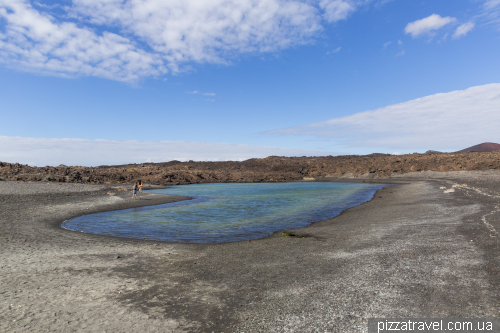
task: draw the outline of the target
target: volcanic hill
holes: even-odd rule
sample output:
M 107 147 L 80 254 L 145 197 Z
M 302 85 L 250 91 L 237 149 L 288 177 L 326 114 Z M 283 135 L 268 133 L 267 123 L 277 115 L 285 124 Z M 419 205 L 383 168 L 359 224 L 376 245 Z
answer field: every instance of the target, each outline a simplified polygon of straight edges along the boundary
M 500 144 L 487 142 L 485 143 L 479 144 L 462 150 L 458 151 L 458 153 L 463 152 L 487 152 L 496 151 L 500 150 Z

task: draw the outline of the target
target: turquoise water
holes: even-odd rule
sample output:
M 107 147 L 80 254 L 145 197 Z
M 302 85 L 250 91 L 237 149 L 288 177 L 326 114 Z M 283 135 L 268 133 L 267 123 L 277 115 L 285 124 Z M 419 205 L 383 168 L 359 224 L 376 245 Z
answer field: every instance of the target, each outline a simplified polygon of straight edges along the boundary
M 302 182 L 298 183 L 204 184 L 177 186 L 151 192 L 195 197 L 194 199 L 175 203 L 92 214 L 65 221 L 61 226 L 67 229 L 90 233 L 150 240 L 189 243 L 219 243 L 255 239 L 267 236 L 274 232 L 306 226 L 311 223 L 335 217 L 344 210 L 371 200 L 375 192 L 387 185 L 371 184 L 316 182 Z

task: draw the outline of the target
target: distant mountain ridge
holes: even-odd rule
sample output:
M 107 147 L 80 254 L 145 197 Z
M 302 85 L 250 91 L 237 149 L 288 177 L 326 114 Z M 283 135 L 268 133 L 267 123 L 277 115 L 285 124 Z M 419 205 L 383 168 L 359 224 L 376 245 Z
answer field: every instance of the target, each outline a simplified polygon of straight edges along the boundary
M 458 151 L 457 152 L 457 153 L 466 152 L 488 152 L 500 150 L 500 144 L 488 142 L 484 143 L 482 143 L 465 149 Z

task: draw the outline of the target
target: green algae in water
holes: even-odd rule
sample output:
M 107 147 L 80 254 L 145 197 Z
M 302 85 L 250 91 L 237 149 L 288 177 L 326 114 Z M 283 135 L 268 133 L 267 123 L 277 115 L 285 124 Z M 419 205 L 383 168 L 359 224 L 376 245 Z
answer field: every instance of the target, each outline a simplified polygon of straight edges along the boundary
M 257 239 L 270 235 L 274 232 L 306 226 L 314 222 L 335 217 L 344 210 L 369 201 L 376 191 L 387 185 L 377 184 L 302 182 L 299 183 L 205 184 L 178 186 L 151 192 L 195 197 L 191 200 L 154 206 L 91 214 L 66 221 L 62 224 L 64 228 L 83 232 L 113 236 L 160 241 L 207 244 Z

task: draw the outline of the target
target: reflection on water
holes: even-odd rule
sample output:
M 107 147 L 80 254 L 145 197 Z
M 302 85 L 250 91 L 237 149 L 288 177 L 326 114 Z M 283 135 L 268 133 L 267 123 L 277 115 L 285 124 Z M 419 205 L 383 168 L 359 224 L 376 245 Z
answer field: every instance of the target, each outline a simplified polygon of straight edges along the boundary
M 195 197 L 191 200 L 155 206 L 137 208 L 86 215 L 64 222 L 62 226 L 67 229 L 91 233 L 131 238 L 188 243 L 218 243 L 261 238 L 278 231 L 306 226 L 314 222 L 334 217 L 344 210 L 370 200 L 375 192 L 386 185 L 372 184 L 303 182 L 297 183 L 221 184 L 204 184 L 177 186 L 151 192 Z

